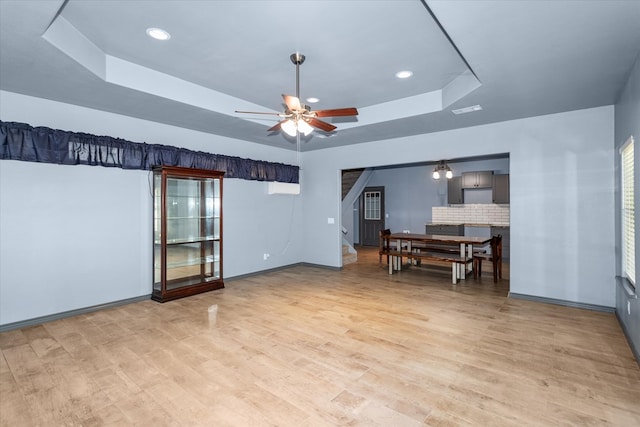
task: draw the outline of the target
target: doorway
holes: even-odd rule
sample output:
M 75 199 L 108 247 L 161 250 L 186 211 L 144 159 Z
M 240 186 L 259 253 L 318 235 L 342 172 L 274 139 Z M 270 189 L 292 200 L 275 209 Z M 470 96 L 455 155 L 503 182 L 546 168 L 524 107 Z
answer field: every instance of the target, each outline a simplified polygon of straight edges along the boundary
M 384 192 L 385 190 L 384 186 L 379 186 L 375 187 L 366 187 L 363 191 L 360 197 L 359 221 L 360 227 L 360 244 L 364 246 L 377 246 L 379 242 L 379 232 L 385 228 L 385 206 L 384 204 L 385 196 Z

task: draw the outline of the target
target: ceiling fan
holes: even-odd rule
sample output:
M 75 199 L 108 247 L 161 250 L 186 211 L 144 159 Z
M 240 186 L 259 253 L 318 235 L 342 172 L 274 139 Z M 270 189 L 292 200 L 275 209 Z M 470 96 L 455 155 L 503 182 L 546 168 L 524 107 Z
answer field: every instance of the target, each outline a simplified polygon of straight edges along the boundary
M 318 117 L 328 117 L 351 116 L 359 115 L 357 109 L 353 107 L 312 111 L 309 106 L 301 104 L 299 90 L 299 67 L 305 60 L 305 56 L 299 53 L 294 53 L 290 55 L 291 62 L 296 66 L 296 96 L 282 94 L 285 105 L 285 109 L 284 113 L 240 111 L 236 110 L 237 113 L 276 115 L 284 118 L 279 122 L 267 130 L 271 132 L 282 130 L 290 136 L 296 136 L 298 132 L 308 135 L 316 128 L 326 132 L 333 132 L 337 127 L 327 122 L 318 119 Z

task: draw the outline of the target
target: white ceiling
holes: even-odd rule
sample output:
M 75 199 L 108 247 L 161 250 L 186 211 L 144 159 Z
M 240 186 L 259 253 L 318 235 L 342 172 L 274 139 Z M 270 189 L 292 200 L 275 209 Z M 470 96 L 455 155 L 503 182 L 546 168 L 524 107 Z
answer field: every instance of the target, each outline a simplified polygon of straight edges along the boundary
M 604 105 L 614 104 L 640 51 L 640 1 L 514 1 L 397 1 L 269 1 L 29 0 L 0 0 L 0 89 L 50 99 L 278 147 L 296 149 L 294 139 L 266 131 L 279 117 L 236 114 L 235 110 L 282 112 L 282 94 L 295 94 L 295 67 L 289 60 L 290 53 L 301 52 L 308 58 L 300 68 L 301 98 L 313 96 L 321 99 L 312 109 L 358 107 L 359 117 L 333 119 L 339 130 L 330 136 L 317 131 L 302 141 L 302 151 L 412 135 Z M 146 36 L 147 27 L 160 27 L 171 33 L 171 40 L 162 43 Z M 451 114 L 452 109 L 481 104 L 482 111 L 463 115 Z M 399 80 L 393 74 L 406 68 L 415 72 L 411 79 Z

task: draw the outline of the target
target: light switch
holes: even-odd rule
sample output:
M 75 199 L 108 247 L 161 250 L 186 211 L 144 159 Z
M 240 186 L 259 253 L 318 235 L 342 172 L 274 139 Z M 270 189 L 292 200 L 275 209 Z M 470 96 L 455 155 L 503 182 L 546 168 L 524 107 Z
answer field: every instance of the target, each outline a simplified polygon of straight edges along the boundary
M 328 224 L 334 224 L 335 222 L 334 218 L 330 218 L 332 217 L 328 218 Z

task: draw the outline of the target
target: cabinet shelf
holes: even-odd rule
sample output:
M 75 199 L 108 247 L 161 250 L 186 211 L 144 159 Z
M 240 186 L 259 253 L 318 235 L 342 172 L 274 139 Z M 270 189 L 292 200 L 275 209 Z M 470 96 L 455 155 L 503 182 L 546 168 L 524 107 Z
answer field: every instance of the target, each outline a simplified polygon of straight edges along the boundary
M 154 258 L 153 262 L 154 276 L 152 299 L 162 302 L 224 287 L 222 275 L 222 186 L 223 172 L 173 167 L 154 167 Z
M 165 242 L 166 245 L 182 245 L 192 243 L 197 243 L 211 241 L 219 241 L 221 236 L 205 236 L 203 237 L 192 237 L 182 238 L 166 239 Z M 154 240 L 154 245 L 158 245 L 162 244 L 162 240 Z
M 167 270 L 177 268 L 186 267 L 208 263 L 220 262 L 220 258 L 212 255 L 212 256 L 203 257 L 181 261 L 167 262 L 165 266 Z M 155 268 L 159 268 L 162 266 L 156 263 Z
M 180 221 L 189 220 L 193 220 L 214 219 L 218 219 L 221 217 L 219 216 L 170 216 L 165 219 L 170 220 L 176 220 Z

